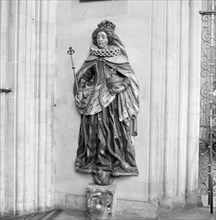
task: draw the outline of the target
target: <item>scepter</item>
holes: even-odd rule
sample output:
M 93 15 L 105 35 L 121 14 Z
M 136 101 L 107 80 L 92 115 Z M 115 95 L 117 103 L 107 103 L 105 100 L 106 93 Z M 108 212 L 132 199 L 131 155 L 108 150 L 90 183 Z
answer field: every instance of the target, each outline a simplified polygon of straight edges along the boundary
M 78 86 L 75 72 L 75 68 L 72 55 L 76 52 L 75 51 L 72 47 L 69 47 L 69 50 L 67 52 L 68 55 L 70 55 L 72 67 L 74 78 L 74 80 L 76 88 L 77 90 Z

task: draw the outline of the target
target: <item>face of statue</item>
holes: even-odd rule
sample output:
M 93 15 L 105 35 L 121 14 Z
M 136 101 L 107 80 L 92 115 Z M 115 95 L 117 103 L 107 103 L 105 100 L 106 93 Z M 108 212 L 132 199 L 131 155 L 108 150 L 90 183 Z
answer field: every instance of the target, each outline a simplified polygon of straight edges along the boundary
M 97 43 L 98 47 L 102 49 L 106 47 L 108 44 L 108 38 L 106 33 L 102 31 L 98 33 L 97 36 Z

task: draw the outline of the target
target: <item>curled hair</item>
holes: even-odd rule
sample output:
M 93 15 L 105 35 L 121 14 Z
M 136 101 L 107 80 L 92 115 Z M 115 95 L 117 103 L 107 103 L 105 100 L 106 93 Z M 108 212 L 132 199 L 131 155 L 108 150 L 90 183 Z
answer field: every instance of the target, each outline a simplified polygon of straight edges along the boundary
M 113 43 L 114 41 L 114 34 L 112 30 L 108 28 L 97 28 L 92 34 L 92 38 L 93 44 L 97 45 L 97 34 L 100 32 L 105 32 L 107 34 L 108 42 L 109 45 Z

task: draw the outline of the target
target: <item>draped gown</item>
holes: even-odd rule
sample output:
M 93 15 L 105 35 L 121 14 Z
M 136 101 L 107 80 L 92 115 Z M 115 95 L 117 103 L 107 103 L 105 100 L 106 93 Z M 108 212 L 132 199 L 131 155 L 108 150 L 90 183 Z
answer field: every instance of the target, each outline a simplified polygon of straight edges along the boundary
M 119 49 L 115 47 L 110 47 L 108 52 L 96 54 L 94 49 L 77 74 L 78 88 L 75 88 L 75 95 L 79 91 L 82 96 L 75 100 L 77 108 L 81 115 L 81 119 L 77 155 L 75 163 L 75 168 L 77 172 L 92 173 L 94 177 L 95 183 L 103 185 L 110 184 L 110 177 L 134 175 L 138 176 L 138 171 L 135 159 L 135 151 L 132 136 L 136 136 L 136 116 L 138 112 L 139 104 L 138 95 L 139 87 L 133 71 L 126 57 L 122 55 Z M 113 87 L 116 89 L 114 94 L 108 90 Z M 118 91 L 118 87 L 123 89 Z

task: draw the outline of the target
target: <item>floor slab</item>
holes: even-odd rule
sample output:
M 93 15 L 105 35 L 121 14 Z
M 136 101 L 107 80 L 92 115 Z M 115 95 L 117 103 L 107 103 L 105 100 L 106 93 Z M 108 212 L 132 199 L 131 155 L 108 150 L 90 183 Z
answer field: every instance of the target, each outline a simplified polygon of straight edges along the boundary
M 198 208 L 186 209 L 188 210 L 178 211 L 178 212 L 165 215 L 162 217 L 159 216 L 158 219 L 150 219 L 142 217 L 132 216 L 115 216 L 111 218 L 102 220 L 216 220 L 216 209 L 213 210 L 213 214 L 210 214 L 210 209 L 207 207 L 196 207 Z M 53 210 L 52 210 L 45 212 L 39 212 L 25 215 L 21 216 L 10 216 L 0 217 L 1 220 L 13 220 L 17 219 L 22 220 L 99 220 L 96 218 L 90 218 L 85 215 L 85 211 L 80 210 L 66 209 L 63 210 L 57 209 Z

